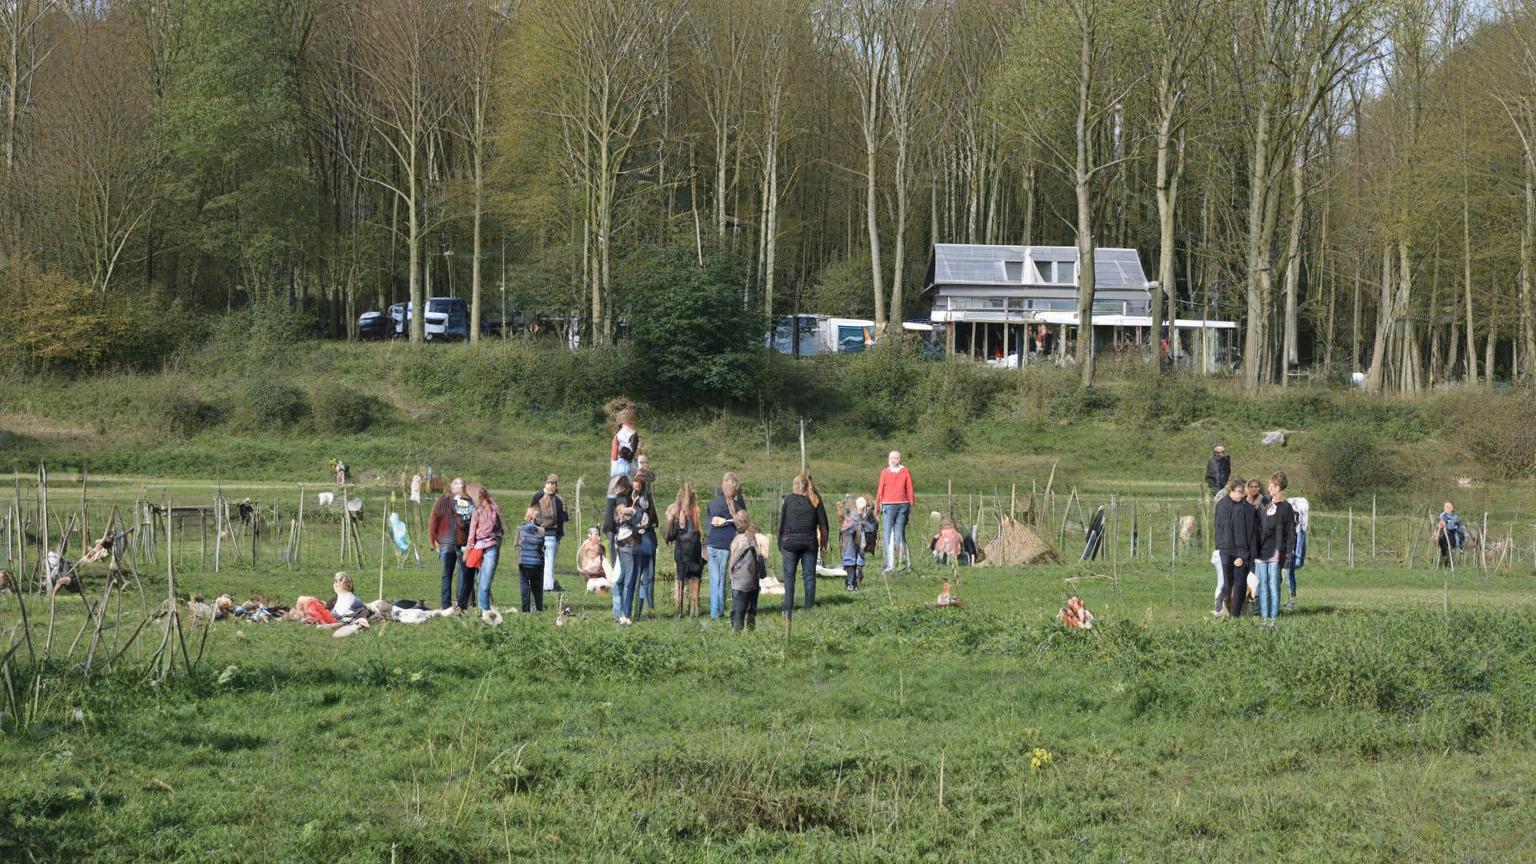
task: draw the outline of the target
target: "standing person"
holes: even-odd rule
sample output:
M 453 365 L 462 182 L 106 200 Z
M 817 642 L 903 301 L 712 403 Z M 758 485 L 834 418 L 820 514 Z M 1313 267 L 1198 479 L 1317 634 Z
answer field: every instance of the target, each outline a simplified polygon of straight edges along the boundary
M 707 546 L 707 560 L 710 578 L 711 619 L 719 619 L 725 611 L 728 587 L 727 570 L 731 545 L 737 534 L 734 514 L 738 511 L 746 511 L 746 504 L 741 493 L 739 480 L 734 472 L 726 472 L 722 477 L 716 496 L 708 505 L 705 516 L 708 525 Z
M 564 527 L 569 518 L 563 498 L 558 494 L 559 478 L 557 474 L 549 473 L 543 488 L 532 497 L 531 505 L 539 510 L 539 522 L 545 533 L 543 591 L 556 591 L 555 568 L 559 545 L 563 538 Z
M 791 617 L 794 605 L 796 570 L 798 565 L 804 584 L 804 608 L 807 612 L 814 607 L 817 552 L 820 538 L 827 536 L 828 526 L 826 512 L 806 472 L 802 472 L 793 479 L 790 493 L 785 496 L 781 504 L 779 532 L 779 547 L 783 563 L 784 596 L 782 614 L 786 620 Z
M 1224 493 L 1227 484 L 1231 476 L 1231 463 L 1224 444 L 1217 444 L 1213 449 L 1213 454 L 1208 461 L 1205 474 L 1205 482 L 1211 495 L 1218 496 Z
M 1246 484 L 1239 478 L 1232 478 L 1228 484 L 1228 495 L 1216 503 L 1215 511 L 1215 541 L 1220 555 L 1223 574 L 1223 587 L 1227 600 L 1227 607 L 1219 617 L 1237 617 L 1241 615 L 1246 592 L 1246 567 L 1252 560 L 1257 549 L 1258 527 L 1258 512 L 1245 501 Z
M 845 591 L 857 591 L 862 579 L 862 571 L 865 564 L 865 537 L 877 528 L 866 499 L 861 496 L 850 503 L 846 498 L 839 504 L 839 538 L 841 550 L 841 561 L 845 574 Z
M 620 511 L 627 511 L 632 501 L 632 488 L 630 479 L 626 474 L 611 479 L 603 523 L 603 532 L 609 540 L 608 549 L 610 568 L 617 567 L 620 561 L 620 550 L 618 535 L 623 527 Z M 612 587 L 612 610 L 615 619 L 627 618 L 628 612 L 622 606 L 622 586 L 623 573 L 621 567 L 618 571 L 618 580 Z M 630 531 L 626 530 L 626 537 Z
M 1310 503 L 1306 497 L 1288 498 L 1296 517 L 1296 542 L 1294 552 L 1288 563 L 1289 589 L 1289 597 L 1284 607 L 1286 611 L 1294 610 L 1296 603 L 1297 586 L 1296 571 L 1304 566 L 1307 546 L 1307 533 L 1309 529 Z
M 755 622 L 761 579 L 765 570 L 765 564 L 755 539 L 756 531 L 745 509 L 740 509 L 733 515 L 733 525 L 735 532 L 728 555 L 728 570 L 732 590 L 731 623 L 733 631 L 741 631 L 744 625 L 748 630 L 755 630 Z
M 539 525 L 539 509 L 530 505 L 525 511 L 523 523 L 519 526 L 516 539 L 518 554 L 521 612 L 543 611 L 544 534 L 544 529 Z
M 1437 516 L 1434 531 L 1434 540 L 1440 552 L 1439 567 L 1451 566 L 1451 551 L 1465 549 L 1465 525 L 1451 502 L 1444 502 L 1442 513 Z
M 900 452 L 892 450 L 888 455 L 887 467 L 881 471 L 877 486 L 875 505 L 881 510 L 881 527 L 885 540 L 884 573 L 889 574 L 894 570 L 898 551 L 906 549 L 905 531 L 914 500 L 912 475 L 906 466 L 902 464 Z
M 1257 510 L 1265 510 L 1271 502 L 1271 497 L 1265 493 L 1264 488 L 1258 479 L 1251 479 L 1247 481 L 1245 490 L 1247 502 Z
M 468 530 L 468 544 L 470 550 L 480 550 L 481 561 L 477 569 L 477 602 L 483 618 L 491 611 L 491 590 L 499 555 L 499 550 L 504 533 L 504 526 L 501 511 L 487 489 L 482 485 L 477 488 L 477 499 Z
M 1296 519 L 1294 510 L 1284 495 L 1288 480 L 1284 472 L 1277 471 L 1270 476 L 1268 483 L 1269 503 L 1260 513 L 1260 527 L 1256 569 L 1259 580 L 1257 591 L 1258 607 L 1265 626 L 1272 628 L 1278 611 L 1279 597 L 1279 573 L 1283 563 L 1289 561 L 1294 552 L 1296 543 Z
M 654 593 L 655 561 L 659 546 L 659 535 L 661 524 L 657 517 L 653 491 L 655 476 L 648 468 L 636 472 L 632 505 L 635 510 L 637 542 L 634 547 L 637 568 L 636 577 L 637 602 L 634 617 L 638 618 L 648 608 L 654 618 Z
M 473 503 L 464 493 L 464 479 L 456 477 L 451 481 L 449 491 L 438 498 L 429 517 L 428 531 L 432 547 L 439 554 L 442 564 L 440 607 L 444 609 L 456 609 L 460 612 L 467 610 L 470 597 L 470 579 L 468 567 L 464 564 L 462 553 L 468 541 L 469 522 L 473 512 Z M 456 607 L 453 601 L 453 585 L 455 568 L 459 574 L 458 602 Z
M 691 483 L 684 482 L 680 488 L 676 499 L 666 512 L 665 540 L 672 545 L 677 577 L 674 592 L 675 613 L 680 617 L 686 613 L 689 617 L 697 617 L 699 604 L 699 584 L 704 562 L 703 545 L 696 494 Z
M 611 442 L 610 455 L 610 477 L 626 476 L 634 478 L 636 466 L 635 461 L 640 452 L 640 439 L 636 428 L 637 414 L 633 406 L 626 406 L 618 411 L 616 417 L 617 427 Z
M 620 580 L 614 592 L 618 599 L 618 622 L 629 625 L 638 614 L 636 607 L 637 591 L 654 579 L 654 562 L 656 550 L 656 515 L 649 491 L 649 475 L 637 475 L 630 502 L 615 509 L 617 529 L 615 542 L 619 547 Z

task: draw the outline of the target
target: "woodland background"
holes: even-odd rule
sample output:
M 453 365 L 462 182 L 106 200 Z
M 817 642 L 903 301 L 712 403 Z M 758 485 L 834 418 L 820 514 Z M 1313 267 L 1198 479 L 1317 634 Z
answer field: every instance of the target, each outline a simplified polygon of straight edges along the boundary
M 298 308 L 330 336 L 354 336 L 357 313 L 410 298 L 456 293 L 488 319 L 510 310 L 580 328 L 590 346 L 612 343 L 657 252 L 686 250 L 730 279 L 706 286 L 758 320 L 790 310 L 869 315 L 884 324 L 913 310 L 933 241 L 1136 247 L 1178 314 L 1232 317 L 1244 327 L 1242 381 L 1251 390 L 1301 369 L 1334 378 L 1364 370 L 1369 390 L 1415 391 L 1448 381 L 1525 380 L 1536 368 L 1532 291 L 1536 240 L 1536 15 L 1522 0 L 526 0 L 6 0 L 0 7 L 5 67 L 0 85 L 0 258 L 13 363 L 64 368 L 154 364 L 205 330 L 206 315 L 268 303 Z M 1082 384 L 1093 383 L 1093 358 L 1078 357 Z

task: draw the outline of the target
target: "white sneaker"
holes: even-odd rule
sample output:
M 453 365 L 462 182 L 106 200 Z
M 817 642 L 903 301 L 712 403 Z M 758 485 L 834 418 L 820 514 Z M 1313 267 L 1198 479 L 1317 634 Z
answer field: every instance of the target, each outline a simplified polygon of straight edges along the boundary
M 632 620 L 626 616 L 622 616 L 618 619 L 618 623 L 622 625 L 632 625 Z

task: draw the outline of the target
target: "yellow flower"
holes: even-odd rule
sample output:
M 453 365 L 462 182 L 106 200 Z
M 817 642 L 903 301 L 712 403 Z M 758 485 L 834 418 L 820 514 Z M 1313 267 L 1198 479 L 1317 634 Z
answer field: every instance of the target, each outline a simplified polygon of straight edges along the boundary
M 1052 754 L 1048 750 L 1038 747 L 1033 749 L 1031 760 L 1031 767 L 1033 771 L 1038 771 L 1043 767 L 1050 765 L 1052 761 Z

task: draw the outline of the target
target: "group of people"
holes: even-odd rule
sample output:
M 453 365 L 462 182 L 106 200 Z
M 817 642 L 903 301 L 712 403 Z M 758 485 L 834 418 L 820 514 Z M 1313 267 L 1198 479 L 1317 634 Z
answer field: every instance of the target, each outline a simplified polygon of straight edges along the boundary
M 472 585 L 477 606 L 482 617 L 492 617 L 492 587 L 507 529 L 500 506 L 484 485 L 467 483 L 457 476 L 433 505 L 427 528 L 431 547 L 438 553 L 442 567 L 440 598 L 441 609 L 462 613 L 469 610 Z M 559 476 L 549 473 L 542 488 L 533 495 L 512 535 L 518 570 L 522 612 L 544 611 L 544 592 L 556 590 L 555 561 L 569 516 L 563 499 L 559 494 Z M 454 589 L 457 574 L 457 597 Z
M 709 582 L 709 615 L 713 620 L 729 615 L 733 628 L 754 627 L 758 600 L 766 578 L 766 549 L 735 472 L 725 472 L 712 498 L 702 507 L 694 484 L 682 482 L 671 504 L 658 514 L 655 474 L 642 447 L 633 408 L 616 411 L 616 428 L 609 447 L 609 482 L 601 527 L 592 528 L 578 553 L 578 569 L 589 585 L 612 590 L 612 615 L 619 624 L 629 624 L 647 612 L 654 616 L 656 559 L 661 541 L 671 545 L 676 575 L 673 602 L 678 615 L 699 616 L 701 584 L 707 570 Z M 892 571 L 905 550 L 905 529 L 914 499 L 911 472 L 893 450 L 876 485 L 874 507 L 863 497 L 846 496 L 836 504 L 838 548 L 845 590 L 857 592 L 878 531 L 886 537 L 884 568 Z M 791 618 L 799 595 L 802 611 L 815 608 L 817 567 L 833 538 L 826 505 L 810 472 L 799 472 L 779 505 L 777 538 L 782 564 L 783 617 Z
M 1216 497 L 1214 526 L 1215 544 L 1212 560 L 1218 574 L 1213 615 L 1220 619 L 1240 617 L 1251 593 L 1263 626 L 1273 627 L 1280 609 L 1280 577 L 1283 571 L 1289 573 L 1289 597 L 1283 609 L 1294 609 L 1297 589 L 1296 570 L 1304 565 L 1310 508 L 1306 498 L 1290 498 L 1287 493 L 1288 479 L 1283 470 L 1270 474 L 1266 485 L 1257 480 L 1231 476 L 1230 458 L 1224 446 L 1217 444 L 1208 463 L 1205 481 Z

